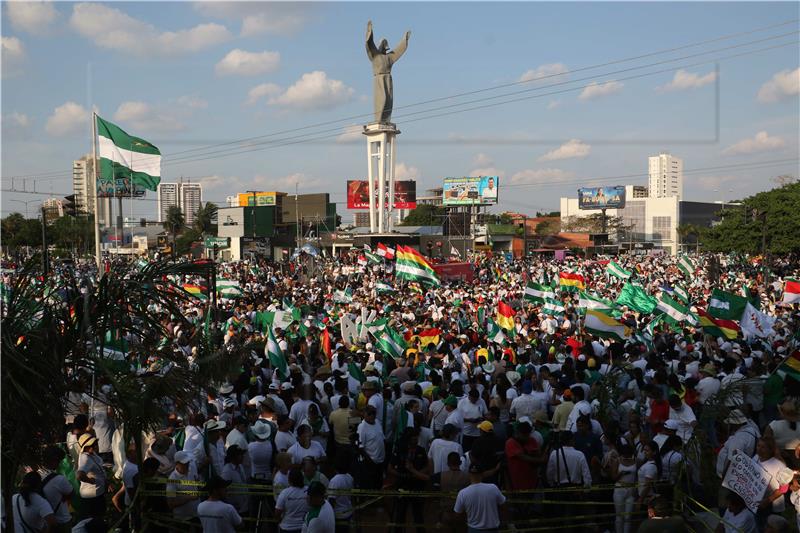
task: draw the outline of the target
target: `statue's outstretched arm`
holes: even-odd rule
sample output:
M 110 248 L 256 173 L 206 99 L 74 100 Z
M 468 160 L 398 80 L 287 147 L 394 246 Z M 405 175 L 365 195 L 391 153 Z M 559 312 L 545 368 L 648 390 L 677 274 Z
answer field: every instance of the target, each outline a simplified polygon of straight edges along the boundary
M 366 37 L 366 48 L 368 57 L 370 60 L 378 54 L 378 51 L 374 43 L 373 34 L 373 29 L 371 19 L 368 23 Z
M 408 43 L 411 33 L 410 31 L 407 31 L 404 36 L 394 49 L 388 54 L 391 62 L 392 63 L 396 62 L 405 52 L 408 46 Z

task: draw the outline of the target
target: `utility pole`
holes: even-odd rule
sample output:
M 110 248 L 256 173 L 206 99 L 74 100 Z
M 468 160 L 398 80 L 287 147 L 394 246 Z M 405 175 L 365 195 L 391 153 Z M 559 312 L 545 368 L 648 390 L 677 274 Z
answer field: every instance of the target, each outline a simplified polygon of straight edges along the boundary
M 43 249 L 42 254 L 42 258 L 43 276 L 47 277 L 49 268 L 48 247 L 46 237 L 46 222 L 47 224 L 46 210 L 43 204 L 41 208 L 42 220 L 42 245 Z
M 298 191 L 298 182 L 296 182 L 295 201 L 296 223 L 296 248 L 299 249 L 301 245 L 300 244 L 301 239 L 300 238 L 301 233 L 300 224 L 299 204 Z
M 252 230 L 252 249 L 255 250 L 256 248 L 255 240 L 256 236 L 256 217 L 257 191 L 249 190 L 245 192 L 252 194 L 252 212 L 251 216 Z

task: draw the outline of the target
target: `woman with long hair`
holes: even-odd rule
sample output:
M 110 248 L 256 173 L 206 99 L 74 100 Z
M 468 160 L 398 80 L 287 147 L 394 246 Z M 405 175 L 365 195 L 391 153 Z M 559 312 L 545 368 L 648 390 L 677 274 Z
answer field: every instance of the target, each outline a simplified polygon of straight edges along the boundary
M 662 476 L 662 464 L 658 445 L 651 441 L 644 444 L 643 450 L 645 458 L 645 462 L 639 468 L 637 472 L 638 486 L 637 485 L 638 497 L 638 502 L 640 506 L 645 507 L 649 500 L 653 497 L 657 495 L 656 485 Z
M 47 533 L 57 527 L 56 520 L 51 506 L 45 498 L 40 494 L 42 481 L 40 476 L 36 471 L 26 473 L 21 482 L 18 493 L 12 497 L 12 503 L 14 523 L 14 530 L 19 533 Z

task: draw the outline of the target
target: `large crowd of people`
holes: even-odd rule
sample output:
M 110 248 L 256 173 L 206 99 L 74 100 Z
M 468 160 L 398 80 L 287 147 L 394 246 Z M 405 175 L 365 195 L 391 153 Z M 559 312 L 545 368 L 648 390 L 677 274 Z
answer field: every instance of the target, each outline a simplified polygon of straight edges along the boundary
M 11 501 L 15 531 L 101 531 L 137 500 L 121 527 L 126 529 L 230 531 L 345 532 L 370 522 L 397 530 L 494 531 L 508 527 L 557 527 L 617 532 L 684 531 L 699 520 L 723 532 L 795 531 L 800 519 L 800 388 L 785 364 L 800 355 L 800 305 L 784 299 L 786 280 L 800 275 L 800 261 L 793 257 L 769 259 L 727 255 L 691 255 L 683 265 L 668 254 L 566 259 L 474 256 L 474 281 L 444 281 L 434 285 L 396 280 L 392 261 L 365 264 L 353 253 L 334 259 L 304 257 L 287 264 L 247 261 L 218 264 L 218 277 L 236 288 L 219 294 L 213 322 L 222 347 L 255 346 L 236 373 L 220 376 L 191 407 L 164 400 L 163 429 L 144 436 L 141 451 L 123 441 L 119 416 L 102 400 L 116 394 L 112 383 L 98 382 L 93 396 L 86 376 L 76 376 L 76 390 L 65 400 L 65 441 L 46 448 L 42 465 L 30 465 Z M 734 320 L 722 331 L 696 319 L 708 308 L 714 290 L 741 296 L 770 319 L 771 327 L 754 335 Z M 190 299 L 183 310 L 192 327 L 169 315 L 161 317 L 172 349 L 191 366 L 210 299 Z M 616 302 L 624 287 L 632 284 L 655 299 L 685 290 L 689 312 L 678 322 Z M 769 482 L 755 508 L 746 496 L 721 484 L 739 453 L 761 466 Z M 603 311 L 625 329 L 621 338 L 586 329 L 587 297 L 609 304 Z M 496 335 L 497 311 L 499 303 L 512 310 L 512 325 Z M 555 299 L 526 299 L 528 285 L 551 287 Z M 133 369 L 147 364 L 149 354 L 138 353 L 134 334 L 128 359 Z M 388 329 L 403 337 L 399 352 L 387 344 Z M 558 284 L 563 271 L 582 284 Z M 75 472 L 74 482 L 60 466 L 67 462 Z M 609 261 L 628 275 L 609 274 Z M 180 281 L 202 285 L 200 278 Z

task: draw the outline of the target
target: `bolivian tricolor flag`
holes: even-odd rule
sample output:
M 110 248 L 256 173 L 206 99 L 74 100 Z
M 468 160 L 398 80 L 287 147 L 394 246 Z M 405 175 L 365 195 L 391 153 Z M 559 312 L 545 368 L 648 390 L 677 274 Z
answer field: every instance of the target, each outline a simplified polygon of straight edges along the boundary
M 506 330 L 514 330 L 514 319 L 515 311 L 503 301 L 498 302 L 496 322 L 500 327 Z
M 583 276 L 575 273 L 561 272 L 559 276 L 560 289 L 575 292 L 585 290 L 585 280 Z
M 740 329 L 739 325 L 735 321 L 711 317 L 705 310 L 697 308 L 697 313 L 699 321 L 704 333 L 717 337 L 724 337 L 728 339 L 735 339 Z
M 410 282 L 418 282 L 423 283 L 437 287 L 441 284 L 437 275 L 433 269 L 423 257 L 415 250 L 407 246 L 397 245 L 396 260 L 395 270 L 397 279 L 404 279 Z
M 208 297 L 203 293 L 203 287 L 193 284 L 184 284 L 183 287 L 184 291 L 201 300 L 207 300 Z
M 777 369 L 778 374 L 785 379 L 786 375 L 789 375 L 800 382 L 800 350 L 795 350 L 792 354 L 791 353 Z
M 429 328 L 420 332 L 418 335 L 422 349 L 427 348 L 429 344 L 433 343 L 434 345 L 438 345 L 440 340 L 441 330 L 437 328 Z

